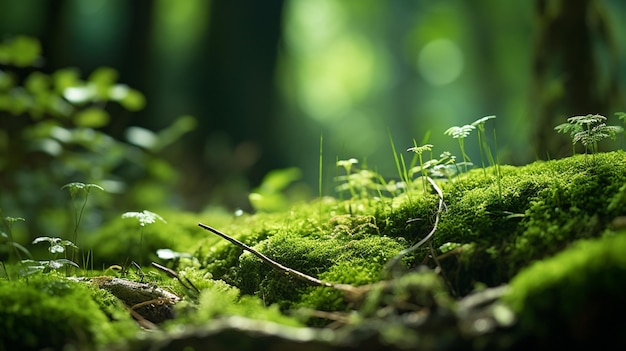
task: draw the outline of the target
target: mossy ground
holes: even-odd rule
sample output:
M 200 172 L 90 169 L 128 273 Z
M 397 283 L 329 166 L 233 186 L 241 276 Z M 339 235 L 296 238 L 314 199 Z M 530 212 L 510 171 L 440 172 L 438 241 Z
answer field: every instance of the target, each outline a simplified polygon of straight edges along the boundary
M 212 212 L 203 214 L 160 213 L 169 223 L 146 227 L 144 233 L 144 262 L 154 260 L 178 270 L 198 287 L 200 294 L 191 293 L 177 285 L 172 287 L 188 298 L 178 306 L 179 317 L 167 323 L 173 329 L 194 325 L 222 316 L 237 315 L 295 326 L 324 325 L 318 318 L 302 319 L 307 313 L 294 313 L 302 308 L 340 313 L 352 311 L 361 317 L 378 316 L 377 309 L 396 301 L 426 301 L 414 291 L 386 289 L 387 298 L 372 288 L 369 299 L 354 302 L 335 289 L 308 285 L 272 268 L 252 254 L 198 227 L 197 222 L 207 223 L 247 244 L 283 265 L 329 282 L 362 286 L 399 277 L 408 272 L 423 278 L 410 284 L 430 297 L 430 304 L 454 309 L 454 301 L 477 289 L 511 283 L 511 292 L 504 300 L 519 316 L 519 335 L 530 335 L 526 340 L 546 340 L 547 335 L 534 335 L 529 327 L 542 318 L 546 324 L 582 320 L 582 315 L 597 308 L 625 308 L 620 293 L 626 291 L 626 266 L 619 254 L 626 236 L 623 230 L 626 213 L 626 153 L 620 151 L 593 155 L 580 155 L 560 160 L 537 162 L 521 167 L 504 166 L 473 170 L 449 180 L 437 180 L 445 202 L 444 211 L 437 213 L 438 196 L 430 189 L 422 189 L 420 179 L 407 192 L 391 197 L 367 196 L 346 200 L 323 198 L 310 203 L 296 205 L 286 212 L 236 215 Z M 113 264 L 122 265 L 129 259 L 137 261 L 138 249 L 133 237 L 139 235 L 137 223 L 121 218 L 111 222 L 88 240 L 99 269 Z M 402 271 L 387 272 L 384 265 L 402 250 L 421 240 L 433 227 L 437 214 L 441 218 L 432 240 L 402 259 Z M 152 253 L 163 248 L 191 254 L 194 258 L 181 258 L 175 261 L 162 261 Z M 9 289 L 26 289 L 27 282 L 19 286 L 3 279 L 1 293 L 20 295 Z M 570 323 L 556 334 L 581 327 Z M 67 304 L 78 297 L 62 294 L 55 298 L 67 297 Z M 15 313 L 4 308 L 2 318 Z M 13 296 L 15 306 L 25 305 Z M 72 333 L 60 333 L 72 341 Z M 597 303 L 612 300 L 611 306 Z

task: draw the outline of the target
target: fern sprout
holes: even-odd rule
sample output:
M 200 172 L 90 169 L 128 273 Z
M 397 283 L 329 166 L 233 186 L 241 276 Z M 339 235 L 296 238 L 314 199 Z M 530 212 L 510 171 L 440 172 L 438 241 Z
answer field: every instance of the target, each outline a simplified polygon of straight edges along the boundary
M 598 142 L 607 138 L 615 139 L 616 134 L 621 133 L 624 129 L 619 126 L 614 126 L 606 125 L 607 118 L 598 114 L 587 114 L 589 115 L 571 117 L 567 119 L 568 123 L 561 124 L 555 127 L 555 130 L 560 133 L 570 133 L 573 146 L 579 142 L 585 147 L 585 154 L 587 154 L 590 150 L 593 155 L 598 151 Z

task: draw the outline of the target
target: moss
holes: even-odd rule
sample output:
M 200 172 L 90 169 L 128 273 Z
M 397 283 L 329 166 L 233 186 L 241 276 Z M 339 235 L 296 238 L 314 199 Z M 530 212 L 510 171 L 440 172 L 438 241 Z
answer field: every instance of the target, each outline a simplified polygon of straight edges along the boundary
M 114 264 L 122 266 L 128 259 L 140 262 L 142 255 L 144 263 L 152 261 L 163 262 L 156 255 L 157 250 L 167 248 L 178 252 L 191 253 L 189 249 L 194 247 L 197 242 L 207 235 L 197 227 L 197 222 L 203 215 L 181 212 L 174 212 L 160 211 L 159 213 L 167 222 L 158 222 L 143 227 L 143 253 L 139 252 L 140 248 L 140 228 L 137 220 L 130 218 L 114 218 L 96 232 L 86 238 L 86 243 L 81 249 L 92 250 L 94 255 L 94 267 L 107 267 Z M 217 223 L 223 223 L 231 220 L 233 216 L 225 213 L 213 213 L 203 214 Z
M 222 281 L 218 280 L 208 280 L 203 283 L 202 290 L 196 303 L 188 304 L 180 304 L 176 307 L 181 317 L 177 320 L 170 324 L 171 328 L 181 324 L 190 325 L 202 325 L 213 319 L 229 316 L 239 316 L 253 319 L 273 322 L 285 325 L 297 326 L 301 326 L 300 322 L 293 318 L 283 315 L 280 311 L 277 305 L 270 306 L 266 306 L 262 300 L 254 296 L 245 295 L 241 295 L 239 289 L 229 285 Z
M 68 344 L 84 350 L 94 349 L 133 335 L 138 330 L 130 318 L 113 312 L 115 308 L 108 307 L 101 310 L 102 304 L 108 304 L 100 297 L 100 306 L 94 299 L 90 288 L 76 282 L 70 281 L 54 274 L 34 275 L 18 281 L 0 281 L 0 329 L 1 349 L 38 350 L 46 348 L 61 350 Z M 113 317 L 121 319 L 111 321 Z
M 396 311 L 401 311 L 409 309 L 415 310 L 425 307 L 430 308 L 437 307 L 453 307 L 453 301 L 448 293 L 448 289 L 440 276 L 432 271 L 427 271 L 423 272 L 415 272 L 409 273 L 395 280 L 382 283 L 374 286 L 367 296 L 361 308 L 361 312 L 364 317 L 375 315 L 380 312 L 380 307 L 391 306 L 396 307 Z
M 540 261 L 521 271 L 511 282 L 511 293 L 503 298 L 518 314 L 522 331 L 542 343 L 551 343 L 564 345 L 603 345 L 607 343 L 614 345 L 622 344 L 626 341 L 624 324 L 616 321 L 622 320 L 626 307 L 624 296 L 626 286 L 626 230 L 608 237 L 578 241 L 566 250 L 551 258 Z
M 463 252 L 459 261 L 449 260 L 443 263 L 447 271 L 454 272 L 458 291 L 467 293 L 477 280 L 492 286 L 506 282 L 522 268 L 534 261 L 547 257 L 561 250 L 574 240 L 599 236 L 615 217 L 624 214 L 624 207 L 611 206 L 626 180 L 626 153 L 619 151 L 596 155 L 592 163 L 587 162 L 583 155 L 546 162 L 537 162 L 521 167 L 503 167 L 501 196 L 491 170 L 487 170 L 488 177 L 484 177 L 481 170 L 475 170 L 444 186 L 444 193 L 447 209 L 442 215 L 439 228 L 433 239 L 436 247 L 449 243 L 460 244 L 472 244 L 473 250 Z
M 535 261 L 557 253 L 576 239 L 598 237 L 614 218 L 624 214 L 624 208 L 619 206 L 626 181 L 626 157 L 623 151 L 595 155 L 591 163 L 582 155 L 560 160 L 536 162 L 522 167 L 502 166 L 499 186 L 493 168 L 471 171 L 456 178 L 451 182 L 441 181 L 446 206 L 433 239 L 434 254 L 442 254 L 451 247 L 458 248 L 440 262 L 455 291 L 460 297 L 471 291 L 478 282 L 493 286 L 506 282 L 524 267 Z M 250 245 L 281 264 L 327 281 L 357 285 L 380 280 L 384 264 L 401 250 L 420 240 L 433 228 L 438 197 L 434 194 L 418 192 L 389 199 L 370 198 L 341 201 L 326 198 L 314 203 L 295 206 L 288 213 L 246 215 L 233 220 L 220 229 Z M 237 287 L 245 294 L 254 294 L 268 303 L 278 303 L 284 308 L 304 305 L 327 310 L 345 310 L 348 306 L 338 293 L 326 288 L 314 288 L 276 271 L 256 257 L 215 236 L 208 236 L 195 246 L 195 254 L 201 261 L 201 268 Z M 404 260 L 411 268 L 429 261 L 434 266 L 427 244 Z

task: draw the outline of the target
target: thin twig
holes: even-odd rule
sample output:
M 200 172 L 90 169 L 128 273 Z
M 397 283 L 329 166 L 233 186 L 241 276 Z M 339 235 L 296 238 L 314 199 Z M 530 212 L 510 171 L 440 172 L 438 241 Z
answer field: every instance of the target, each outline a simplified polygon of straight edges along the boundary
M 433 188 L 437 193 L 439 197 L 438 209 L 435 215 L 435 221 L 431 230 L 424 238 L 417 243 L 407 249 L 403 250 L 399 253 L 387 263 L 386 268 L 388 270 L 395 268 L 399 261 L 406 255 L 416 250 L 429 240 L 430 240 L 436 231 L 438 227 L 439 219 L 444 207 L 444 199 L 442 190 L 439 188 L 432 178 L 426 177 L 429 182 Z
M 199 226 L 204 229 L 212 232 L 260 258 L 262 260 L 271 265 L 272 267 L 296 278 L 305 281 L 314 285 L 329 287 L 336 287 L 336 284 L 324 282 L 316 278 L 290 268 L 283 265 L 271 259 L 254 249 L 234 238 L 216 229 L 202 223 L 198 223 Z

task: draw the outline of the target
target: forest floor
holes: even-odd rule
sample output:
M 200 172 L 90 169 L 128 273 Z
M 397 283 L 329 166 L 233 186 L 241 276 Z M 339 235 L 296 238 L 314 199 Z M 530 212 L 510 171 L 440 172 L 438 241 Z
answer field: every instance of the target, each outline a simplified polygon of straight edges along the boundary
M 352 195 L 348 200 L 326 197 L 279 212 L 234 215 L 219 210 L 196 214 L 173 211 L 161 214 L 168 222 L 138 226 L 126 219 L 113 220 L 88 239 L 95 258 L 88 269 L 47 269 L 22 277 L 23 264 L 4 264 L 0 281 L 0 350 L 82 349 L 115 350 L 284 350 L 393 350 L 414 349 L 437 350 L 511 350 L 622 345 L 626 342 L 626 299 L 626 152 L 618 151 L 534 163 L 522 167 L 495 166 L 471 170 L 449 178 L 434 179 L 417 176 L 413 186 L 382 191 L 364 174 L 345 183 Z

